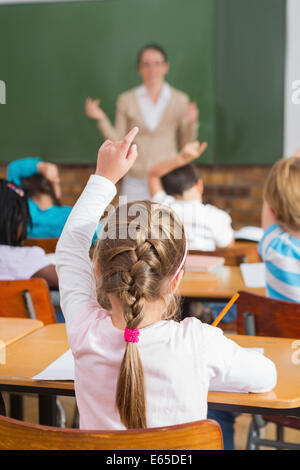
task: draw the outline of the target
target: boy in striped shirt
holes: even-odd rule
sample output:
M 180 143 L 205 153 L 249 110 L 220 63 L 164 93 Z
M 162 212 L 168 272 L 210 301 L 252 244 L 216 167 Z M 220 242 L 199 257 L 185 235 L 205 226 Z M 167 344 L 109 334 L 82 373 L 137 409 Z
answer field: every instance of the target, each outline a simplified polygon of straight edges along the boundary
M 291 158 L 279 160 L 272 168 L 265 185 L 264 192 L 264 201 L 262 213 L 262 226 L 265 232 L 263 237 L 259 245 L 259 252 L 265 264 L 266 270 L 266 277 L 267 293 L 269 297 L 282 300 L 300 303 L 300 158 L 296 156 Z

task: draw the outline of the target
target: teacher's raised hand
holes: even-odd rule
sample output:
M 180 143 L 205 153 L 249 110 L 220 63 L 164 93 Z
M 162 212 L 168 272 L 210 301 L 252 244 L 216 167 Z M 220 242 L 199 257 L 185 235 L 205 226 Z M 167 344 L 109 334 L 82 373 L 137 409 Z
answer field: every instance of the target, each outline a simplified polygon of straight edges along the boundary
M 107 116 L 106 115 L 99 105 L 100 105 L 100 101 L 99 99 L 93 100 L 93 99 L 89 97 L 86 99 L 85 106 L 85 110 L 87 117 L 97 120 L 100 120 Z

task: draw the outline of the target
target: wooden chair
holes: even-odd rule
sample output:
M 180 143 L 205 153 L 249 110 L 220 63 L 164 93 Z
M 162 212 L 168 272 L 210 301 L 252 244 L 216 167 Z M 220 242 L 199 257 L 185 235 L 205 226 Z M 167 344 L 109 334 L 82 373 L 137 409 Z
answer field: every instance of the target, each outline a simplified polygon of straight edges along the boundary
M 49 289 L 45 280 L 36 277 L 35 279 L 23 280 L 0 281 L 0 316 L 5 317 L 25 317 L 36 318 L 44 323 L 44 325 L 55 323 L 56 319 L 55 311 L 52 303 Z
M 0 281 L 0 316 L 5 317 L 14 317 L 35 318 L 42 321 L 45 325 L 57 322 L 54 307 L 52 303 L 49 289 L 47 283 L 44 279 L 35 278 L 27 280 L 20 280 Z M 23 416 L 23 402 L 22 395 L 10 394 L 10 404 L 11 414 L 13 417 L 20 418 Z M 61 426 L 65 424 L 65 411 L 59 399 L 56 400 Z
M 240 296 L 237 302 L 237 322 L 238 334 L 247 335 L 278 337 L 299 339 L 300 335 L 300 304 L 268 298 L 240 290 Z M 260 445 L 284 449 L 300 449 L 299 445 L 292 444 L 284 442 L 284 427 L 289 427 L 295 429 L 300 430 L 300 418 L 288 418 L 272 416 L 265 416 L 255 415 L 252 421 L 248 438 L 248 449 L 255 449 Z M 277 440 L 268 440 L 260 438 L 260 429 L 265 426 L 268 422 L 272 422 L 276 424 L 277 430 Z
M 43 239 L 39 238 L 30 238 L 32 239 L 27 239 L 25 242 L 25 246 L 38 246 L 45 250 L 46 254 L 55 253 L 56 245 L 58 241 L 58 238 L 47 238 Z
M 223 450 L 223 441 L 222 432 L 219 424 L 211 420 L 206 420 L 168 427 L 139 430 L 117 431 L 89 431 L 59 428 L 36 425 L 0 416 L 0 450 L 7 450 Z

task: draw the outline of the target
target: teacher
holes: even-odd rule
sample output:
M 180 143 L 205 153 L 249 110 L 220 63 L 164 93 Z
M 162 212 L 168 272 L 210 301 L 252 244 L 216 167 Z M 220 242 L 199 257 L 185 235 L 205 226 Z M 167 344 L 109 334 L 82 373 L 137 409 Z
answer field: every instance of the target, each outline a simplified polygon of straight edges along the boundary
M 114 141 L 123 139 L 131 128 L 138 126 L 139 132 L 135 139 L 138 149 L 139 156 L 128 175 L 122 180 L 121 195 L 126 195 L 129 201 L 135 200 L 150 199 L 147 183 L 147 172 L 149 167 L 158 162 L 175 155 L 187 142 L 197 140 L 198 112 L 196 103 L 191 103 L 186 94 L 172 87 L 165 81 L 165 77 L 169 70 L 169 64 L 166 52 L 161 46 L 154 44 L 145 46 L 139 51 L 137 64 L 139 74 L 142 78 L 143 84 L 119 95 L 117 101 L 115 123 L 114 127 L 100 105 L 100 100 L 86 99 L 86 115 L 96 120 L 99 129 L 104 138 Z

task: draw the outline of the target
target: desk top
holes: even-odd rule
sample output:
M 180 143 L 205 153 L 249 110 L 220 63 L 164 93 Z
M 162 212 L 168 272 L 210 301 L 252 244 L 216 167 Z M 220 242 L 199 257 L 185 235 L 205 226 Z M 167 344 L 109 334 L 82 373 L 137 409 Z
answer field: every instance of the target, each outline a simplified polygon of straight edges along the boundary
M 43 323 L 39 320 L 34 319 L 18 318 L 14 318 L 0 317 L 0 341 L 4 342 L 6 346 L 20 339 L 34 331 L 38 329 L 43 327 Z
M 244 283 L 240 267 L 234 266 L 224 266 L 220 274 L 218 275 L 214 273 L 189 272 L 185 272 L 179 287 L 179 293 L 183 296 L 187 297 L 221 299 L 221 298 L 230 299 L 238 290 L 243 290 L 260 295 L 265 295 L 265 288 L 248 288 Z
M 294 409 L 300 407 L 300 363 L 293 362 L 293 356 L 296 350 L 292 346 L 296 344 L 294 339 L 243 336 L 228 335 L 233 340 L 244 347 L 257 347 L 264 348 L 265 355 L 274 361 L 277 367 L 278 375 L 278 383 L 274 390 L 268 393 L 260 394 L 219 392 L 208 392 L 208 402 L 274 409 Z M 52 324 L 38 330 L 7 347 L 7 363 L 0 366 L 0 385 L 8 385 L 45 388 L 49 389 L 74 390 L 74 383 L 70 381 L 35 381 L 31 378 L 40 372 L 61 355 L 69 348 L 64 324 Z

